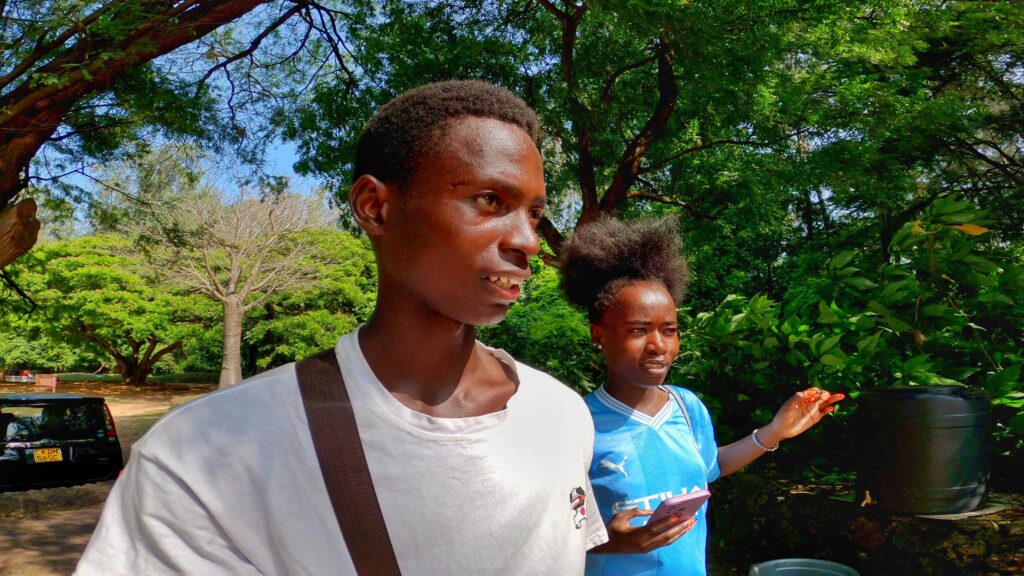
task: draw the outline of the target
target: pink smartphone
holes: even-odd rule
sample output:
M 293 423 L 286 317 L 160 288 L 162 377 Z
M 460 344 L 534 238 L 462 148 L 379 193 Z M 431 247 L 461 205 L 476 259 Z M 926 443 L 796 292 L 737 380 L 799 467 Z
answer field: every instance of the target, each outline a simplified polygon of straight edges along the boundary
M 647 522 L 655 522 L 667 517 L 675 515 L 682 520 L 690 519 L 698 510 L 710 497 L 711 493 L 706 490 L 699 490 L 678 496 L 672 497 L 662 501 Z

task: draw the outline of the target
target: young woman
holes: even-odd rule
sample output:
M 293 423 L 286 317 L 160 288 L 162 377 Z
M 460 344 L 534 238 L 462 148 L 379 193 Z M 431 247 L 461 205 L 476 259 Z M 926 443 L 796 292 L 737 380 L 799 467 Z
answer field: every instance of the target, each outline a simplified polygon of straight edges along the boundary
M 779 409 L 771 423 L 727 446 L 717 446 L 710 416 L 699 398 L 689 390 L 663 385 L 669 369 L 680 350 L 676 307 L 682 298 L 688 278 L 674 219 L 643 219 L 626 222 L 608 218 L 581 227 L 562 249 L 562 285 L 570 302 L 588 311 L 592 340 L 603 355 L 608 380 L 586 398 L 596 428 L 595 451 L 589 474 L 600 512 L 607 522 L 609 541 L 588 553 L 586 575 L 706 575 L 706 503 L 692 519 L 671 517 L 655 522 L 645 522 L 663 499 L 703 489 L 720 476 L 728 475 L 817 423 L 844 395 L 813 388 L 796 393 Z

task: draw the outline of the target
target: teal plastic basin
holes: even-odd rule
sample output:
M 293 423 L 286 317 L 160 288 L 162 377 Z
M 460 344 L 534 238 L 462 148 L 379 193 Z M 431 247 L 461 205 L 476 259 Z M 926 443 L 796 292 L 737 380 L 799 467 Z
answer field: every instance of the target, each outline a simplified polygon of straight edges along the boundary
M 794 558 L 790 559 L 779 559 L 756 564 L 750 568 L 749 576 L 859 576 L 858 572 L 852 568 L 835 562 L 815 559 Z

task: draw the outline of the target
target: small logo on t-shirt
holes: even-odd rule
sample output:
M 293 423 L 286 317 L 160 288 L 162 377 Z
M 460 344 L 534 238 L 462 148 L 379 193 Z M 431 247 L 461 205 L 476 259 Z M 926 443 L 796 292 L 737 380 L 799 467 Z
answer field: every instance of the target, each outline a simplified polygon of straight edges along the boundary
M 570 493 L 569 501 L 571 510 L 574 512 L 574 521 L 576 529 L 580 529 L 586 521 L 586 503 L 585 505 L 586 495 L 582 487 L 575 487 Z
M 603 459 L 598 462 L 600 467 L 620 472 L 624 477 L 628 478 L 629 475 L 625 469 L 625 464 L 628 458 L 628 455 L 623 455 L 621 462 L 617 464 L 607 459 Z

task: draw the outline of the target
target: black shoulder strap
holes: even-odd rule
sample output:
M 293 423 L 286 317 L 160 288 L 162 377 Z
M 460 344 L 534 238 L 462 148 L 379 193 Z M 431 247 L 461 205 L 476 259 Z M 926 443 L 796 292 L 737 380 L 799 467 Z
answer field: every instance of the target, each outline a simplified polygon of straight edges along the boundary
M 368 469 L 354 414 L 334 349 L 329 349 L 296 363 L 299 387 L 322 474 L 349 553 L 359 575 L 399 576 L 400 571 Z

